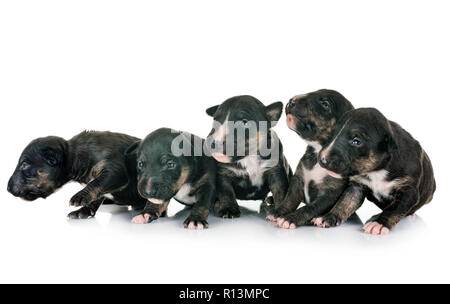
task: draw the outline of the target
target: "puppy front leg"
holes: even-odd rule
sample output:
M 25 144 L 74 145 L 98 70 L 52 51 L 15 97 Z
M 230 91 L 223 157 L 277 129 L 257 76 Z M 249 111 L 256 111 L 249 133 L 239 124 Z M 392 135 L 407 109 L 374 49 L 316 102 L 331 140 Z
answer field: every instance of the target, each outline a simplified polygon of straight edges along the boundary
M 280 216 L 286 215 L 295 211 L 302 201 L 304 201 L 304 196 L 303 185 L 304 185 L 302 177 L 298 176 L 299 175 L 294 175 L 291 180 L 287 193 L 287 194 L 281 203 L 280 203 L 268 212 L 267 218 L 272 221 L 276 221 Z
M 155 204 L 151 202 L 147 201 L 146 205 L 139 215 L 135 216 L 132 220 L 132 223 L 137 224 L 144 224 L 149 223 L 156 220 L 161 217 L 166 213 L 169 203 L 168 201 L 164 202 L 161 204 Z
M 210 227 L 207 220 L 212 203 L 215 197 L 215 187 L 210 184 L 204 184 L 197 192 L 197 198 L 198 202 L 194 204 L 190 214 L 184 222 L 184 227 L 191 229 L 201 229 Z
M 321 217 L 315 218 L 312 221 L 315 225 L 322 228 L 326 228 L 338 226 L 344 222 L 359 209 L 363 203 L 365 199 L 366 195 L 364 188 L 360 185 L 355 183 L 350 183 L 344 191 L 336 204 L 329 213 Z
M 90 204 L 68 214 L 68 219 L 86 219 L 92 217 L 94 217 L 97 211 L 101 205 L 107 203 L 107 201 L 111 201 L 110 200 L 104 197 L 103 197 L 99 199 L 90 203 Z
M 311 223 L 312 219 L 330 210 L 336 202 L 339 197 L 339 193 L 328 195 L 323 195 L 321 196 L 313 202 L 305 206 L 304 206 L 290 214 L 282 216 L 277 219 L 277 223 L 280 228 L 289 229 L 294 229 L 294 228 L 307 225 Z
M 267 174 L 268 174 L 269 188 L 272 193 L 274 202 L 274 207 L 277 209 L 283 202 L 288 192 L 289 186 L 289 179 L 286 173 L 283 168 L 278 168 L 274 170 L 270 170 Z
M 217 200 L 213 206 L 214 215 L 218 217 L 226 218 L 230 218 L 232 219 L 236 217 L 240 217 L 240 209 L 238 204 L 236 200 L 236 195 L 230 180 L 225 177 L 220 177 L 220 175 L 217 179 L 217 185 L 216 183 L 217 191 Z
M 86 185 L 86 187 L 73 196 L 70 201 L 70 205 L 75 207 L 82 206 L 87 206 L 91 203 L 97 201 L 102 195 L 117 191 L 127 186 L 128 182 L 128 178 L 125 169 L 121 168 L 116 169 L 113 168 L 109 169 L 104 169 L 98 173 L 96 177 Z
M 419 195 L 416 189 L 412 187 L 407 187 L 406 189 L 404 188 L 399 191 L 394 195 L 394 199 L 391 204 L 384 209 L 381 213 L 371 218 L 366 224 L 363 228 L 363 231 L 368 234 L 384 235 L 394 228 L 402 218 L 406 217 L 419 199 Z

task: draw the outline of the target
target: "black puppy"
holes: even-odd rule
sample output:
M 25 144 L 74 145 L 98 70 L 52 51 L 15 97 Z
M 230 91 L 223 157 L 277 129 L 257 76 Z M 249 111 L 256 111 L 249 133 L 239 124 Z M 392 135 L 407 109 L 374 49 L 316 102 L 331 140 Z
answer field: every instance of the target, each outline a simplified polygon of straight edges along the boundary
M 157 219 L 166 211 L 171 197 L 179 202 L 192 207 L 191 215 L 184 222 L 185 227 L 191 229 L 199 229 L 208 228 L 207 220 L 212 202 L 215 196 L 216 161 L 212 158 L 203 154 L 204 141 L 200 138 L 184 132 L 180 132 L 165 128 L 161 128 L 148 135 L 143 141 L 133 144 L 128 150 L 128 154 L 137 153 L 137 167 L 138 173 L 137 180 L 139 193 L 148 201 L 143 211 L 133 219 L 133 223 L 140 224 L 147 223 Z
M 135 177 L 136 173 L 135 165 L 136 159 L 126 158 L 124 152 L 137 138 L 122 134 L 107 132 L 95 132 L 83 132 L 68 141 L 59 137 L 46 137 L 33 140 L 24 150 L 14 173 L 8 183 L 8 191 L 14 195 L 29 201 L 47 197 L 69 181 L 75 181 L 87 185 L 84 189 L 77 193 L 70 201 L 70 205 L 83 207 L 71 213 L 67 216 L 72 219 L 82 219 L 94 216 L 102 203 L 114 203 L 122 205 L 130 205 L 137 209 L 142 209 L 145 205 L 145 199 L 141 198 L 136 189 Z M 105 198 L 107 194 L 112 194 L 112 199 Z
M 389 121 L 377 110 L 372 108 L 362 108 L 347 112 L 334 131 L 335 135 L 332 140 L 320 153 L 320 164 L 332 176 L 336 178 L 350 178 L 351 185 L 346 189 L 339 201 L 328 214 L 315 220 L 316 225 L 323 227 L 333 226 L 344 221 L 360 207 L 366 197 L 380 208 L 383 212 L 370 219 L 363 229 L 368 234 L 387 234 L 402 218 L 413 214 L 420 208 L 431 201 L 436 187 L 431 163 L 427 155 L 418 142 L 395 122 Z
M 276 134 L 271 129 L 279 119 L 282 113 L 283 104 L 279 101 L 266 107 L 257 99 L 251 96 L 238 96 L 229 99 L 220 105 L 207 109 L 207 114 L 214 118 L 214 126 L 207 139 L 207 144 L 214 158 L 218 161 L 217 192 L 217 199 L 213 209 L 216 216 L 227 218 L 240 217 L 240 210 L 236 199 L 247 200 L 264 200 L 271 191 L 276 206 L 281 202 L 286 194 L 292 172 L 283 154 L 283 148 Z
M 287 196 L 274 212 L 269 212 L 268 219 L 278 222 L 279 227 L 290 229 L 310 223 L 312 219 L 329 211 L 336 202 L 347 184 L 347 179 L 337 179 L 328 175 L 326 170 L 318 164 L 318 153 L 331 137 L 331 130 L 344 113 L 353 109 L 352 104 L 338 92 L 330 90 L 321 90 L 293 97 L 286 106 L 286 117 L 288 127 L 300 135 L 308 144 L 306 152 L 298 164 L 295 174 L 291 180 Z M 296 210 L 302 201 L 306 206 Z

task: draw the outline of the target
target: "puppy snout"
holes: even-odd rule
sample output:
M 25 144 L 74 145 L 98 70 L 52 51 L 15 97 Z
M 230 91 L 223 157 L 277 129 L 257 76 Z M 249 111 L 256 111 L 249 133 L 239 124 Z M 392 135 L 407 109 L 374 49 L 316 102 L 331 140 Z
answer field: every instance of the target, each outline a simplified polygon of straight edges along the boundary
M 150 197 L 154 197 L 155 196 L 157 191 L 155 190 L 157 189 L 151 189 L 147 191 L 147 195 Z
M 328 167 L 330 163 L 329 159 L 325 156 L 321 156 L 320 158 L 320 162 L 323 167 L 328 168 Z
M 157 190 L 155 186 L 150 182 L 148 182 L 145 188 L 145 192 L 146 196 L 151 198 L 155 196 L 157 194 Z
M 17 196 L 19 191 L 19 187 L 16 185 L 12 179 L 10 179 L 8 183 L 7 190 L 10 193 L 16 196 Z

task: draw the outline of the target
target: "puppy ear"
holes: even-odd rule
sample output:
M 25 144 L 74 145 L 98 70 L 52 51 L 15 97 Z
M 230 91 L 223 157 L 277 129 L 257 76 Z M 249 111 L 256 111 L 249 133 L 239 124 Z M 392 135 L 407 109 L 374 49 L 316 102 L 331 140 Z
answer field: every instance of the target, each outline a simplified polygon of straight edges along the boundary
M 391 153 L 395 152 L 398 148 L 397 144 L 393 136 L 389 131 L 385 136 L 383 141 L 381 145 L 382 145 L 382 150 L 388 152 L 386 153 Z
M 283 109 L 283 103 L 281 102 L 276 102 L 272 104 L 271 104 L 266 107 L 266 115 L 268 120 L 274 122 L 278 121 L 280 119 Z
M 138 141 L 134 143 L 127 148 L 125 152 L 125 155 L 129 155 L 134 153 L 137 149 L 139 146 L 141 141 Z
M 206 110 L 207 115 L 208 115 L 212 117 L 214 117 L 216 112 L 217 112 L 217 110 L 219 107 L 219 105 L 218 105 L 211 107 Z

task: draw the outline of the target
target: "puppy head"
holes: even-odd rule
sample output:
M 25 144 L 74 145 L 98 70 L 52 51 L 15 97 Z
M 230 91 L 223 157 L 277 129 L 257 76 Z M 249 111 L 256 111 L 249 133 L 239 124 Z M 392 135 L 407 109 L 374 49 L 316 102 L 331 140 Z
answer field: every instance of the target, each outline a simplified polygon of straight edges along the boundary
M 266 106 L 257 99 L 251 96 L 245 95 L 231 98 L 222 103 L 206 110 L 207 114 L 214 118 L 214 122 L 213 127 L 206 140 L 207 145 L 211 148 L 212 156 L 218 161 L 224 163 L 229 163 L 236 162 L 248 156 L 258 153 L 261 146 L 265 143 L 270 145 L 271 141 L 271 134 L 270 129 L 276 125 L 282 113 L 283 103 L 277 102 Z
M 330 143 L 321 150 L 319 157 L 319 162 L 322 167 L 328 170 L 330 175 L 337 178 L 365 174 L 381 168 L 390 157 L 392 153 L 397 150 L 397 145 L 394 139 L 393 132 L 390 123 L 378 110 L 371 108 L 362 108 L 347 112 L 333 130 L 333 137 Z
M 178 192 L 182 185 L 186 183 L 190 175 L 192 164 L 192 159 L 186 156 L 180 155 L 174 152 L 174 144 L 180 138 L 184 139 L 189 137 L 189 135 L 166 128 L 161 128 L 151 133 L 142 141 L 134 144 L 128 148 L 126 154 L 136 153 L 137 177 L 138 191 L 142 197 L 147 199 L 152 202 L 158 204 L 168 201 Z M 182 144 L 186 144 L 185 140 Z
M 63 168 L 65 156 L 67 152 L 68 146 L 67 142 L 63 139 L 58 137 L 47 137 L 43 138 L 39 138 L 31 142 L 25 149 L 19 159 L 18 164 L 8 184 L 8 191 L 15 196 L 22 198 L 29 201 L 33 201 L 39 198 L 45 198 L 50 195 L 65 182 L 65 173 Z
M 288 127 L 300 135 L 304 140 L 322 142 L 330 138 L 332 129 L 339 119 L 348 111 L 353 109 L 352 104 L 342 95 L 336 91 L 323 89 L 303 95 L 298 95 L 292 98 L 286 106 L 286 120 Z

